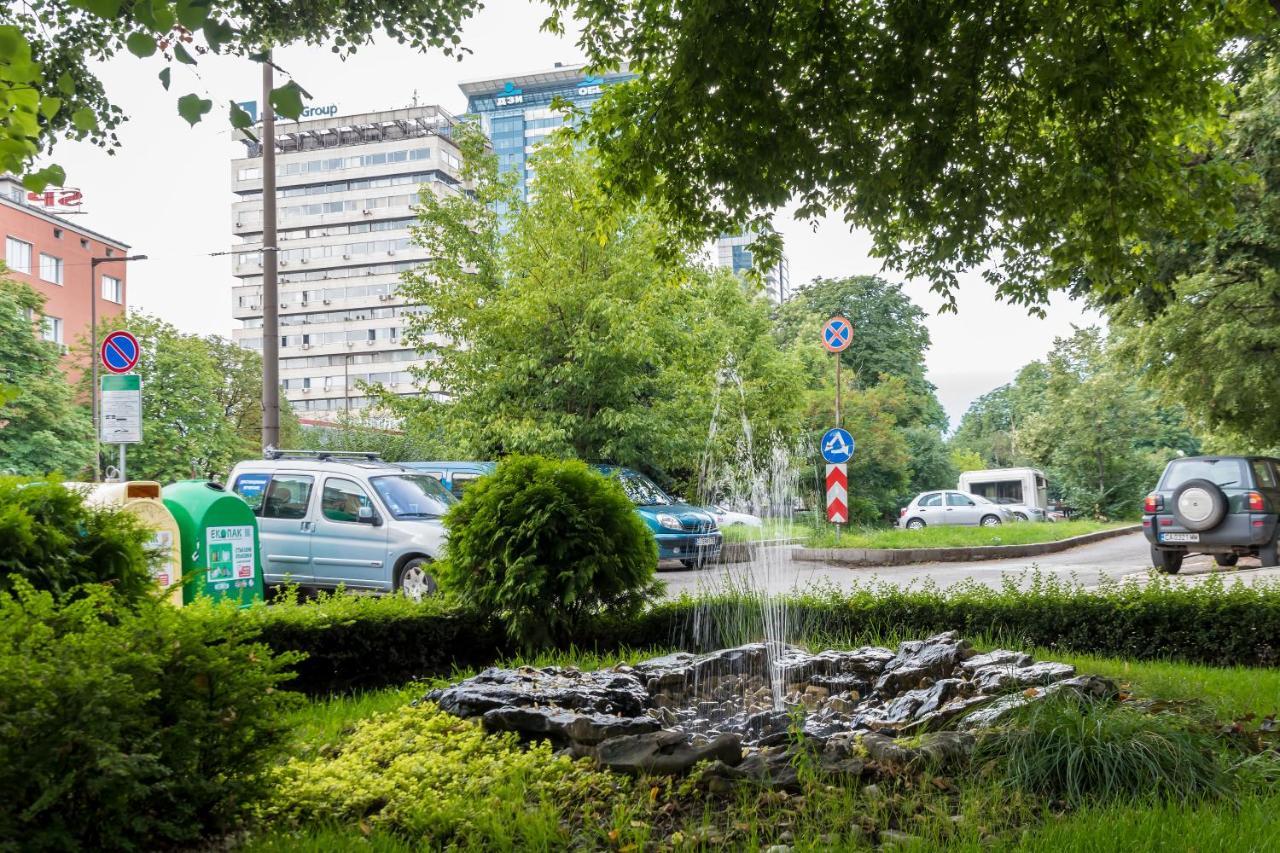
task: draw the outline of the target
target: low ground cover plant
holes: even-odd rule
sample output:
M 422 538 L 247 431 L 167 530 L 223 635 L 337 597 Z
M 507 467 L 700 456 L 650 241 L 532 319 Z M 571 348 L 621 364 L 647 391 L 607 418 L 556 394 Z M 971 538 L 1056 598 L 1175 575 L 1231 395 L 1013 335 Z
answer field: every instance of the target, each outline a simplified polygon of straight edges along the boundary
M 445 519 L 450 538 L 446 558 L 440 563 L 439 576 L 443 588 L 471 609 L 497 616 L 513 641 L 529 649 L 567 638 L 588 619 L 603 614 L 625 617 L 633 615 L 661 589 L 655 581 L 658 545 L 617 481 L 601 476 L 580 462 L 511 455 L 499 463 L 495 471 L 472 486 Z

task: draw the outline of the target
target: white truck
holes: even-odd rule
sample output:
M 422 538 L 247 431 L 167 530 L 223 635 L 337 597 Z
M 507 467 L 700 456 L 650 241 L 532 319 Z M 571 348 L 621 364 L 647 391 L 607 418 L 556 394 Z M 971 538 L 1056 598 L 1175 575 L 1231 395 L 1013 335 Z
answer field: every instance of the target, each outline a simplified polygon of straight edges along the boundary
M 980 496 L 1004 506 L 1019 520 L 1054 520 L 1048 513 L 1047 481 L 1043 472 L 1032 468 L 1007 468 L 964 472 L 960 476 L 957 487 L 959 491 Z

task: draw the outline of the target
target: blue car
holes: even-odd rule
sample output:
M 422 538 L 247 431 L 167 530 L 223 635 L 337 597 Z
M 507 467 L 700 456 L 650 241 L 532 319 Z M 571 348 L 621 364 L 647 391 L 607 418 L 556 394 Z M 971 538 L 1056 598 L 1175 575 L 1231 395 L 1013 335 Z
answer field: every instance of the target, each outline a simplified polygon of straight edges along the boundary
M 461 498 L 465 489 L 480 478 L 494 471 L 497 463 L 481 461 L 425 461 L 401 463 L 403 466 L 426 474 L 438 480 L 457 497 Z
M 659 560 L 679 560 L 688 568 L 718 559 L 724 540 L 714 517 L 706 510 L 688 505 L 670 496 L 645 475 L 628 468 L 605 465 L 592 466 L 604 475 L 618 478 L 625 492 L 635 505 L 638 512 L 654 534 L 659 546 Z

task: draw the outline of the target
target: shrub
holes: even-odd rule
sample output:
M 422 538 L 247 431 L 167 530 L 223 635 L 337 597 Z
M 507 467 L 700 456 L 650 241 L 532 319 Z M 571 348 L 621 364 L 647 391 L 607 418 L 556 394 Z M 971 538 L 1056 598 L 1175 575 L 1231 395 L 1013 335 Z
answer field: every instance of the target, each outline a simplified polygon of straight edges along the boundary
M 0 592 L 0 847 L 16 850 L 81 849 L 149 849 L 183 843 L 233 827 L 248 806 L 266 793 L 266 770 L 284 733 L 284 711 L 297 696 L 278 689 L 296 655 L 276 655 L 254 639 L 254 627 L 232 607 L 203 603 L 180 610 L 147 598 L 129 607 L 102 587 L 84 586 L 82 596 L 60 600 L 17 580 L 15 594 Z
M 370 829 L 391 830 L 410 837 L 424 849 L 557 849 L 570 846 L 570 820 L 586 821 L 593 810 L 607 812 L 607 794 L 630 788 L 626 778 L 593 769 L 566 756 L 555 756 L 548 742 L 522 746 L 514 733 L 486 734 L 480 725 L 442 712 L 428 702 L 362 720 L 340 748 L 317 758 L 292 759 L 277 770 L 274 797 L 265 804 L 265 815 L 274 820 L 303 824 L 315 821 L 359 821 Z
M 300 652 L 306 657 L 294 666 L 296 674 L 288 688 L 312 695 L 373 689 L 403 684 L 411 680 L 449 673 L 457 669 L 484 666 L 508 653 L 503 633 L 488 616 L 435 597 L 416 602 L 404 596 L 358 595 L 337 591 L 300 603 L 290 595 L 266 607 L 255 607 L 243 613 L 260 627 L 262 641 L 278 651 Z
M 449 532 L 448 549 L 440 571 L 442 585 L 469 606 L 499 615 L 513 639 L 529 648 L 562 638 L 595 614 L 632 615 L 656 592 L 657 543 L 618 483 L 596 473 L 580 462 L 513 456 L 500 463 L 492 474 L 473 485 L 445 519 Z
M 1005 784 L 1076 805 L 1093 800 L 1149 798 L 1176 801 L 1228 793 L 1227 775 L 1216 751 L 1218 745 L 1212 732 L 1172 712 L 1147 713 L 1124 704 L 1086 700 L 1065 691 L 1039 702 L 1030 703 L 1005 727 L 984 737 L 978 746 L 978 760 L 992 762 Z
M 11 477 L 0 477 L 0 584 L 0 590 L 12 590 L 18 577 L 38 589 L 60 594 L 86 583 L 109 583 L 123 597 L 134 600 L 154 590 L 148 569 L 147 544 L 152 534 L 131 515 L 114 510 L 87 506 L 83 494 L 51 481 L 32 481 Z

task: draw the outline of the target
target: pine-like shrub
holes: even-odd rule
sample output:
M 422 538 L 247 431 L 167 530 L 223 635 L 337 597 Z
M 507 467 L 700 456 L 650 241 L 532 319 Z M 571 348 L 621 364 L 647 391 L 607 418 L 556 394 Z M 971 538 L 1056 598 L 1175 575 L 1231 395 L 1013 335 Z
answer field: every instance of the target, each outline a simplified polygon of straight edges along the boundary
M 61 594 L 85 583 L 106 583 L 125 599 L 134 600 L 155 590 L 148 569 L 147 544 L 152 535 L 134 516 L 116 510 L 87 506 L 83 494 L 53 481 L 33 481 L 12 477 L 0 477 L 0 566 L 0 590 L 13 590 L 17 579 L 23 579 L 35 588 Z
M 90 585 L 61 600 L 18 579 L 14 592 L 0 592 L 0 850 L 149 850 L 185 845 L 232 829 L 267 792 L 267 773 L 286 730 L 286 709 L 300 698 L 276 687 L 289 678 L 296 654 L 277 655 L 256 639 L 256 627 L 234 607 L 203 602 L 180 610 L 148 597 L 129 604 L 102 586 Z
M 566 637 L 587 618 L 601 614 L 634 615 L 659 589 L 655 579 L 657 542 L 619 485 L 577 461 L 556 461 L 538 457 L 512 456 L 501 462 L 493 473 L 472 485 L 446 518 L 450 541 L 440 571 L 441 586 L 468 606 L 499 617 L 513 640 L 529 648 Z

